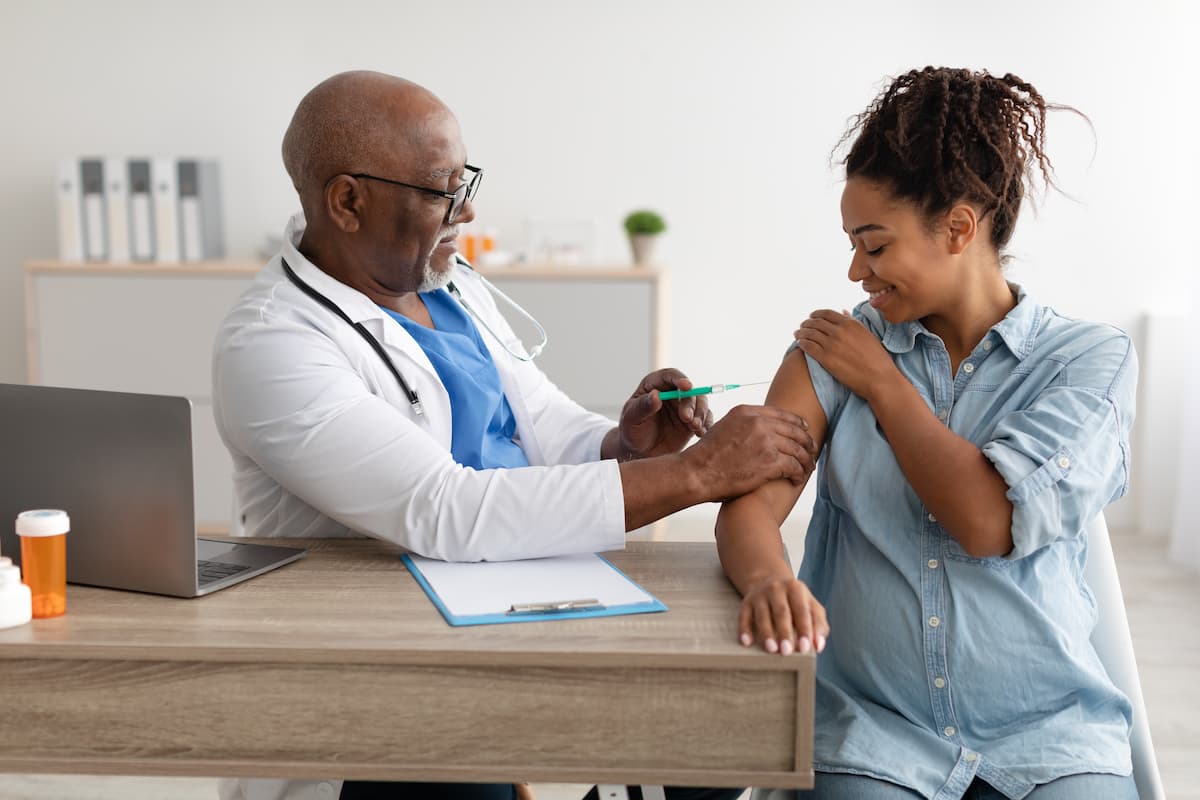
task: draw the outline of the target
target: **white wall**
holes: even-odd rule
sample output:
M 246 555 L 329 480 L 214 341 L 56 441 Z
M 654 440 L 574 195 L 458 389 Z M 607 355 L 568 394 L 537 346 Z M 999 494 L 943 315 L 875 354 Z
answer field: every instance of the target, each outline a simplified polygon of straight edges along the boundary
M 9 0 L 0 4 L 0 176 L 0 380 L 23 380 L 21 263 L 56 251 L 52 177 L 59 156 L 82 153 L 193 153 L 221 159 L 230 255 L 249 257 L 296 206 L 279 158 L 279 141 L 296 102 L 316 81 L 345 68 L 374 68 L 410 77 L 439 93 L 460 115 L 472 160 L 488 170 L 477 205 L 481 224 L 499 228 L 502 246 L 516 246 L 526 217 L 594 219 L 602 260 L 627 259 L 618 220 L 635 205 L 661 208 L 671 227 L 660 254 L 673 270 L 672 361 L 701 381 L 748 381 L 770 377 L 796 323 L 815 306 L 847 307 L 862 296 L 845 278 L 848 252 L 838 213 L 839 177 L 827 158 L 846 121 L 873 97 L 883 76 L 930 63 L 1013 71 L 1032 82 L 1050 99 L 1078 106 L 1090 116 L 1096 130 L 1065 114 L 1050 120 L 1050 148 L 1069 198 L 1050 194 L 1038 215 L 1026 215 L 1013 242 L 1014 276 L 1064 312 L 1132 327 L 1142 310 L 1171 304 L 1196 270 L 1196 58 L 1191 40 L 1200 17 L 1189 4 L 1021 1 L 1000 4 L 861 2 L 850 4 L 755 0 L 713 2 L 644 0 L 491 2 L 213 2 Z M 1114 510 L 1114 525 L 1127 524 L 1129 512 Z

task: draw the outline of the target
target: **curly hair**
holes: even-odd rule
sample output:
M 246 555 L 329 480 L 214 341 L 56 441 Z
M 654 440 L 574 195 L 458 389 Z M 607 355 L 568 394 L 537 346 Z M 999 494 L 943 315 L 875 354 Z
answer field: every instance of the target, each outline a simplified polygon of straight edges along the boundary
M 1066 110 L 1079 114 L 1074 108 L 1047 103 L 1033 86 L 1011 73 L 997 78 L 986 71 L 928 67 L 896 77 L 862 113 L 853 117 L 837 148 L 858 133 L 844 161 L 847 177 L 862 177 L 886 185 L 896 198 L 914 203 L 929 220 L 963 201 L 978 207 L 981 216 L 992 215 L 991 241 L 998 252 L 1010 241 L 1027 185 L 1032 189 L 1037 170 L 1047 188 L 1055 187 L 1052 165 L 1045 152 L 1045 123 L 1047 110 Z

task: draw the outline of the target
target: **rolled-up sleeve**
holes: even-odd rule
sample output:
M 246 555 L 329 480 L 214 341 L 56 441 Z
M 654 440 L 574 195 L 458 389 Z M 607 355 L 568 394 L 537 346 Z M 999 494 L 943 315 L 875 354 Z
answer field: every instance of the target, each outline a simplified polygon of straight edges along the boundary
M 1062 366 L 1059 378 L 1022 409 L 1003 415 L 982 450 L 1009 486 L 1007 496 L 1013 505 L 1012 529 L 1013 549 L 1006 558 L 1018 560 L 1060 539 L 1079 536 L 1089 521 L 1127 490 L 1129 470 L 1129 437 L 1134 415 L 1137 363 L 1131 340 L 1116 331 Z

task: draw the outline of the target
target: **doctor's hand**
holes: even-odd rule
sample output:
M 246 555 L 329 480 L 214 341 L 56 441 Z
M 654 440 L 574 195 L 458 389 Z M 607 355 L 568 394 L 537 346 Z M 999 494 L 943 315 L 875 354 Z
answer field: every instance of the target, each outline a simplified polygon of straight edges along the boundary
M 663 401 L 658 392 L 676 389 L 687 390 L 693 388 L 693 383 L 679 370 L 668 368 L 647 375 L 624 405 L 617 430 L 606 439 L 601 457 L 623 461 L 676 453 L 683 449 L 693 436 L 703 436 L 713 423 L 713 416 L 708 406 L 707 398 L 702 396 Z
M 752 584 L 744 596 L 739 612 L 738 626 L 739 640 L 744 647 L 756 643 L 768 652 L 786 655 L 795 652 L 823 651 L 830 630 L 824 607 L 812 594 L 806 584 L 789 575 L 767 576 Z
M 818 450 L 803 418 L 787 410 L 771 406 L 740 405 L 733 408 L 696 443 L 681 454 L 689 466 L 689 473 L 700 480 L 706 500 L 717 501 L 741 496 L 772 480 L 785 479 L 802 486 L 808 479 L 816 465 Z

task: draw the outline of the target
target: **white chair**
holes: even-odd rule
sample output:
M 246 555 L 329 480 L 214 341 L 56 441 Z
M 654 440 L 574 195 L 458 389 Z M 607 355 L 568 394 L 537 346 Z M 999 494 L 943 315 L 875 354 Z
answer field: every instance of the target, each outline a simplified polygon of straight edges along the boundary
M 1085 578 L 1095 597 L 1098 609 L 1099 621 L 1092 635 L 1092 643 L 1111 680 L 1129 699 L 1133 707 L 1133 727 L 1131 733 L 1131 747 L 1133 774 L 1141 800 L 1164 800 L 1165 796 L 1153 746 L 1122 593 L 1105 518 L 1101 513 L 1088 526 L 1088 557 L 1085 569 Z
M 1123 598 L 1105 517 L 1101 513 L 1088 526 L 1088 555 L 1084 576 L 1095 597 L 1098 611 L 1098 623 L 1092 634 L 1092 643 L 1113 684 L 1128 697 L 1133 707 L 1133 727 L 1131 733 L 1131 748 L 1133 775 L 1141 800 L 1164 800 L 1165 796 L 1153 746 Z M 755 789 L 750 800 L 786 800 L 791 796 L 787 791 Z

